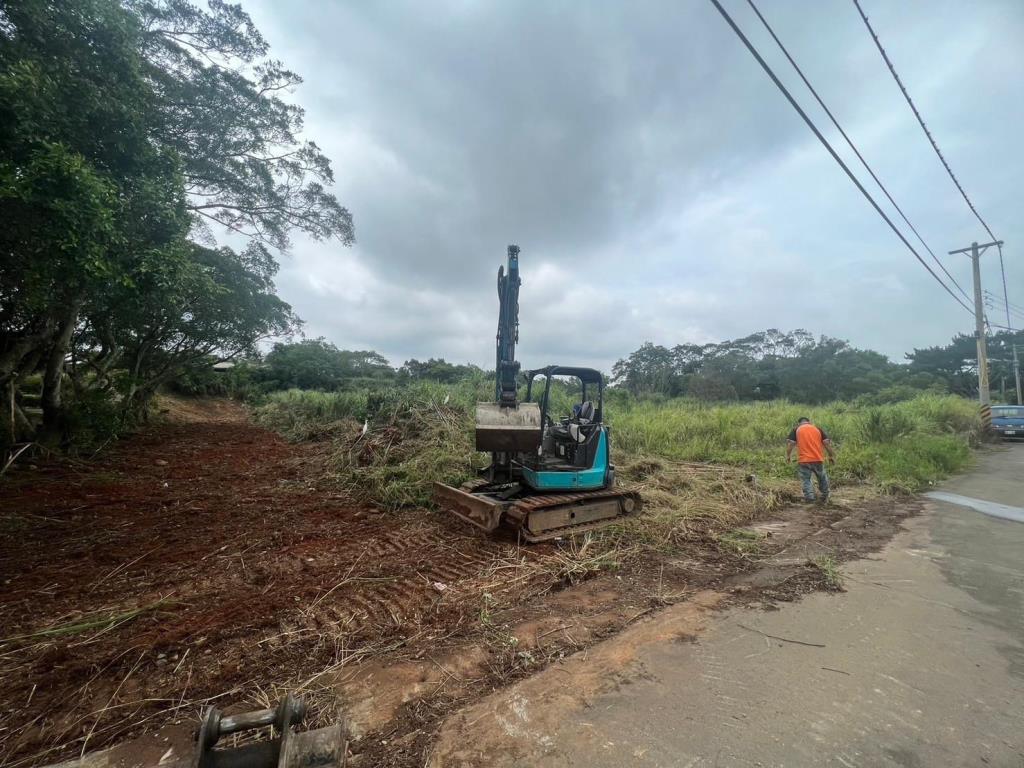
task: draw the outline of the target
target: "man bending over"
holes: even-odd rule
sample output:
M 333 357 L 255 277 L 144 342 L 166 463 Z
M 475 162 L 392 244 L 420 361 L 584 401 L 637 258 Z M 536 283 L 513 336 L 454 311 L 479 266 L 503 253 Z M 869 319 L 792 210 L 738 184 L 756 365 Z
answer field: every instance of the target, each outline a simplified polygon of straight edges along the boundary
M 829 497 L 830 489 L 828 476 L 824 464 L 826 453 L 830 463 L 834 463 L 835 457 L 831 441 L 825 432 L 805 417 L 801 417 L 788 437 L 786 459 L 791 462 L 794 446 L 797 450 L 798 470 L 802 485 L 804 501 L 813 502 L 817 499 L 812 484 L 812 475 L 816 478 L 821 502 L 826 503 Z

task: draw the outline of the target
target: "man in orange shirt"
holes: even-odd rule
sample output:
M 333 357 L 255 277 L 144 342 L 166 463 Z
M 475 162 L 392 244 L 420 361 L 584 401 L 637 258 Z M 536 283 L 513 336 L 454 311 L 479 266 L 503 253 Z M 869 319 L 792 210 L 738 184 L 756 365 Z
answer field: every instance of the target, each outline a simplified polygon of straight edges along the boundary
M 821 503 L 826 503 L 829 497 L 830 489 L 828 476 L 824 466 L 826 453 L 831 464 L 835 459 L 831 441 L 825 432 L 810 422 L 809 418 L 801 417 L 787 438 L 787 462 L 792 461 L 793 449 L 797 449 L 798 470 L 802 485 L 804 501 L 812 502 L 816 500 L 811 476 L 816 476 Z

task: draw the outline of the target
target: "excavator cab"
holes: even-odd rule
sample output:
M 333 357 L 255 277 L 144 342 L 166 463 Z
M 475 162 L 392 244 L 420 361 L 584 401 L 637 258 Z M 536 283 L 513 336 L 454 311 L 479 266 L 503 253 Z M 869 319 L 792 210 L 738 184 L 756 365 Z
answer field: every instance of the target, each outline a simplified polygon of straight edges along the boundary
M 521 474 L 523 482 L 534 490 L 543 491 L 611 488 L 614 484 L 614 469 L 609 460 L 609 430 L 603 423 L 603 379 L 599 371 L 587 368 L 549 366 L 542 369 L 527 372 L 526 402 L 537 402 L 540 407 L 541 429 L 540 449 L 534 455 L 525 455 L 521 461 Z M 579 402 L 573 404 L 567 416 L 553 417 L 555 397 L 561 383 L 567 380 L 573 382 L 568 391 L 579 394 Z

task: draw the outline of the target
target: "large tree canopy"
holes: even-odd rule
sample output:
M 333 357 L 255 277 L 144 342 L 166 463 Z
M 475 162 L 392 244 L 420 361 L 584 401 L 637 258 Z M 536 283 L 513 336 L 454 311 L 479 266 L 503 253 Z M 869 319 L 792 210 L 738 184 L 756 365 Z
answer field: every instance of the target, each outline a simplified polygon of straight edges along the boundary
M 977 392 L 977 345 L 974 335 L 959 334 L 947 345 L 917 349 L 906 355 L 911 370 L 940 377 L 947 382 L 951 391 L 967 396 L 974 396 Z M 1011 331 L 1003 330 L 989 337 L 987 342 L 990 382 L 992 388 L 1001 391 L 1005 386 L 1011 393 L 1014 389 L 1013 346 L 1017 345 L 1019 358 L 1024 362 L 1024 331 Z
M 326 188 L 333 179 L 330 163 L 313 142 L 302 138 L 302 110 L 284 97 L 301 79 L 267 56 L 268 45 L 239 6 L 212 0 L 206 9 L 181 0 L 77 0 L 70 4 L 43 0 L 0 0 L 0 221 L 0 384 L 11 398 L 17 431 L 28 437 L 34 429 L 21 407 L 21 385 L 38 372 L 46 432 L 59 434 L 66 409 L 63 385 L 70 379 L 75 394 L 103 392 L 126 408 L 142 408 L 154 387 L 176 371 L 210 356 L 226 358 L 251 350 L 258 340 L 295 331 L 299 320 L 274 294 L 273 277 L 278 265 L 268 247 L 283 251 L 295 230 L 352 244 L 352 217 Z M 209 246 L 214 232 L 207 230 L 201 247 L 188 239 L 204 222 L 218 224 L 251 242 L 242 252 Z
M 376 352 L 341 350 L 322 338 L 304 340 L 297 343 L 277 343 L 266 357 L 264 377 L 267 384 L 276 388 L 296 388 L 329 390 L 336 389 L 355 380 L 390 378 L 394 373 L 386 358 Z
M 287 247 L 289 231 L 299 229 L 316 238 L 337 237 L 347 244 L 354 242 L 351 214 L 323 186 L 334 181 L 330 163 L 314 142 L 300 139 L 304 110 L 280 97 L 303 81 L 277 61 L 267 59 L 268 45 L 240 6 L 212 0 L 207 12 L 184 0 L 131 0 L 128 4 L 143 25 L 142 52 L 147 63 L 146 76 L 153 89 L 161 121 L 159 140 L 177 151 L 181 159 L 192 211 L 202 219 L 282 249 Z

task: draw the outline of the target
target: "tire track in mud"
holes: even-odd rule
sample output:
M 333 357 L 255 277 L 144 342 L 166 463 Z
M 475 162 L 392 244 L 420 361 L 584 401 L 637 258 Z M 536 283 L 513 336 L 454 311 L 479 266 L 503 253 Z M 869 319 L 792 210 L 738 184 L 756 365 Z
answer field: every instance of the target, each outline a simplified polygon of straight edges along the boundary
M 0 622 L 7 637 L 29 634 L 89 617 L 116 616 L 140 607 L 153 606 L 133 618 L 89 633 L 38 637 L 29 643 L 0 641 L 0 711 L 16 713 L 0 734 L 0 765 L 51 762 L 80 751 L 82 734 L 73 724 L 85 722 L 92 728 L 89 750 L 159 727 L 176 716 L 167 702 L 193 702 L 231 692 L 232 702 L 315 676 L 358 648 L 445 636 L 459 623 L 474 584 L 493 579 L 492 562 L 507 559 L 512 546 L 465 530 L 445 517 L 422 511 L 387 512 L 355 506 L 332 486 L 318 487 L 329 445 L 291 444 L 247 422 L 240 408 L 205 422 L 197 405 L 198 419 L 155 426 L 115 446 L 92 464 L 54 464 L 18 471 L 0 500 L 0 520 L 18 535 L 1 536 Z
M 410 624 L 420 625 L 425 616 L 444 608 L 454 609 L 467 598 L 460 586 L 478 581 L 486 575 L 495 558 L 504 553 L 502 545 L 460 533 L 453 535 L 427 521 L 415 521 L 391 530 L 375 529 L 374 534 L 344 547 L 336 553 L 340 560 L 350 561 L 351 572 L 345 576 L 351 583 L 333 593 L 331 603 L 336 613 L 346 614 L 363 626 L 396 630 Z

